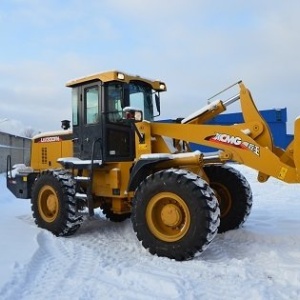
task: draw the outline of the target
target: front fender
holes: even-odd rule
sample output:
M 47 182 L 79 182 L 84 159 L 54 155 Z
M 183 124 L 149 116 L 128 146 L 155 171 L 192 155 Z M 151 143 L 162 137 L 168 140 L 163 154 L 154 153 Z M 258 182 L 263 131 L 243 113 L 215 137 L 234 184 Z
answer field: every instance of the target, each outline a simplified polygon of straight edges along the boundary
M 168 154 L 149 154 L 151 155 L 147 155 L 141 156 L 141 157 L 134 165 L 131 171 L 128 187 L 128 191 L 135 191 L 135 190 L 138 186 L 146 177 L 155 172 L 155 167 L 157 167 L 157 165 L 161 163 L 172 159 L 172 155 Z

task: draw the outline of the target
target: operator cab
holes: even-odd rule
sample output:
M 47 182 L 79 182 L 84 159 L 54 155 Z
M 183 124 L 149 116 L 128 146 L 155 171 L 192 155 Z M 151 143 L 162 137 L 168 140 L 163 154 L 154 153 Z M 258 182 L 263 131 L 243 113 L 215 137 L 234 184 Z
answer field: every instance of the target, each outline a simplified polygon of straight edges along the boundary
M 74 152 L 74 156 L 84 160 L 91 159 L 100 159 L 106 162 L 131 161 L 135 158 L 135 133 L 131 123 L 124 118 L 124 109 L 131 107 L 137 110 L 141 110 L 143 114 L 143 119 L 152 122 L 155 116 L 160 115 L 160 92 L 166 91 L 166 86 L 163 82 L 150 80 L 116 71 L 111 71 L 86 77 L 68 82 L 67 86 L 72 88 L 72 117 Z

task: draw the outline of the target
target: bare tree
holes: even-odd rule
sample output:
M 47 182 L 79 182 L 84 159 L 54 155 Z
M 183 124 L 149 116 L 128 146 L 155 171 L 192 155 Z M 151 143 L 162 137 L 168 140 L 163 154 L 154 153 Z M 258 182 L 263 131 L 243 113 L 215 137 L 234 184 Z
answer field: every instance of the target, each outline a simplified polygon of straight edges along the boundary
M 36 130 L 35 131 L 32 127 L 28 127 L 24 129 L 23 132 L 23 136 L 30 138 L 31 138 L 37 133 Z

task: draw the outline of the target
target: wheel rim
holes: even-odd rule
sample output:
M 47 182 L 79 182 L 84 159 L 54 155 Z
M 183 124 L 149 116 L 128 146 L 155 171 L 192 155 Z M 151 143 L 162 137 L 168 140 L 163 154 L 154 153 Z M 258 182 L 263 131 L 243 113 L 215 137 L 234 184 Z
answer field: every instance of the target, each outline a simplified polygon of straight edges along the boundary
M 230 193 L 228 189 L 223 185 L 219 183 L 211 183 L 210 185 L 211 187 L 215 192 L 217 199 L 219 203 L 220 212 L 220 216 L 223 217 L 227 215 L 231 209 L 232 205 L 232 198 Z
M 49 223 L 53 221 L 57 218 L 59 207 L 59 203 L 57 195 L 54 189 L 50 186 L 44 186 L 40 191 L 38 197 L 38 207 L 40 215 L 43 219 L 45 221 Z
M 185 202 L 182 198 L 175 194 L 167 192 L 163 192 L 165 193 L 160 193 L 151 198 L 148 204 L 146 211 L 146 218 L 148 226 L 153 235 L 162 241 L 171 242 L 177 241 L 181 239 L 187 232 L 190 226 L 190 212 Z

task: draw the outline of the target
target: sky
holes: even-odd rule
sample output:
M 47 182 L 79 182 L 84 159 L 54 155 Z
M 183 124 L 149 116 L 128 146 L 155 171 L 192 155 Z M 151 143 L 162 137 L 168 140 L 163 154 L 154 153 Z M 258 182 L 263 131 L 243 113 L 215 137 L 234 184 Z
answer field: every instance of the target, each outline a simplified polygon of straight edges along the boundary
M 103 71 L 115 69 L 153 79 L 159 79 L 166 82 L 168 91 L 161 96 L 162 118 L 185 117 L 207 104 L 207 99 L 212 95 L 235 82 L 241 79 L 250 90 L 259 109 L 288 108 L 288 132 L 293 134 L 293 121 L 300 113 L 299 101 L 300 95 L 300 20 L 299 16 L 300 2 L 296 0 L 284 1 L 273 0 L 257 1 L 228 1 L 176 0 L 172 1 L 154 0 L 91 0 L 87 1 L 77 0 L 0 0 L 0 35 L 1 39 L 0 56 L 0 131 L 10 127 L 31 128 L 39 132 L 59 129 L 61 120 L 71 118 L 71 90 L 64 85 L 72 79 Z

